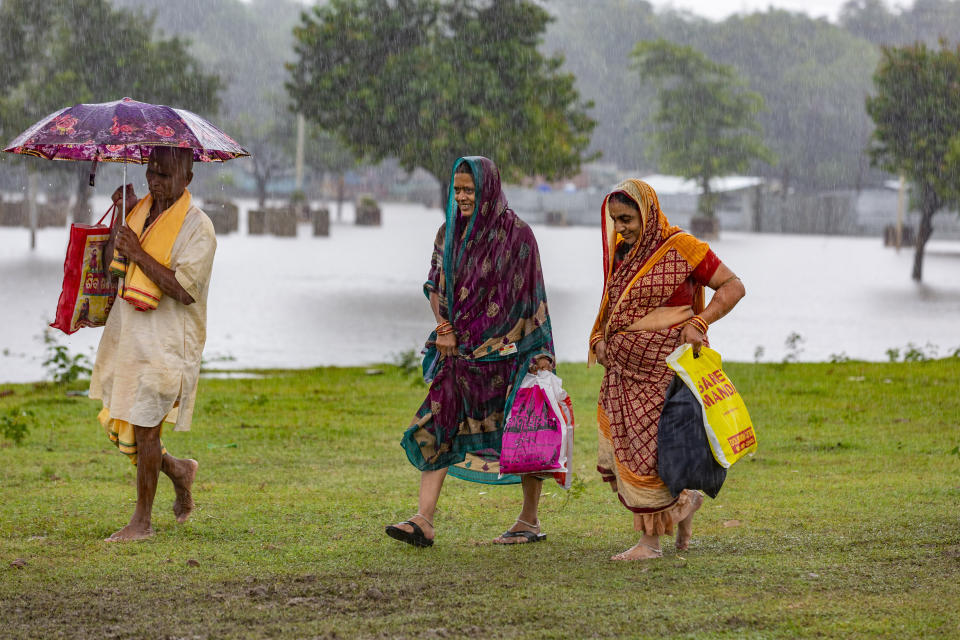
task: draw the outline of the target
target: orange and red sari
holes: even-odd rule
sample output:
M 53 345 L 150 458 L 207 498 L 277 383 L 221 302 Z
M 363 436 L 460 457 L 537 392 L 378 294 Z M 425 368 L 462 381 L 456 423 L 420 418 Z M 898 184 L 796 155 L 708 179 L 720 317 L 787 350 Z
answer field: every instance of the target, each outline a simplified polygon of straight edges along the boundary
M 651 535 L 670 534 L 691 495 L 686 490 L 675 498 L 657 474 L 657 430 L 666 392 L 674 374 L 664 360 L 680 343 L 681 324 L 703 308 L 703 287 L 721 263 L 705 243 L 669 224 L 661 209 L 655 192 L 646 182 L 628 179 L 617 186 L 605 199 L 602 208 L 604 243 L 604 296 L 590 339 L 590 363 L 595 361 L 594 347 L 599 340 L 605 340 L 607 364 L 598 402 L 599 445 L 598 471 L 617 493 L 623 505 L 633 513 L 635 529 Z M 617 192 L 625 193 L 639 206 L 643 226 L 639 240 L 619 260 L 624 248 L 608 212 L 609 196 Z

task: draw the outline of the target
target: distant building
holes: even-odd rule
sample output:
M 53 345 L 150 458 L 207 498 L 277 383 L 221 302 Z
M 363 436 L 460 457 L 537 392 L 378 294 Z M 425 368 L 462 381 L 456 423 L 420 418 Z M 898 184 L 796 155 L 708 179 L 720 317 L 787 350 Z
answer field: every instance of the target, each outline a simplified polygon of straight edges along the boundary
M 762 202 L 762 210 L 760 231 L 769 232 L 883 236 L 885 228 L 896 225 L 898 216 L 899 180 L 889 180 L 882 185 L 856 190 L 852 189 L 827 191 L 810 194 L 789 194 L 785 197 L 779 194 L 765 193 Z M 934 218 L 934 238 L 947 239 L 960 238 L 960 216 L 951 211 L 941 211 Z M 910 209 L 909 188 L 904 197 L 903 226 L 916 229 L 919 223 L 920 215 L 918 211 Z
M 811 193 L 780 192 L 775 184 L 756 176 L 727 176 L 711 181 L 711 190 L 721 196 L 717 214 L 721 230 L 813 234 L 883 236 L 885 228 L 896 224 L 900 181 L 891 180 L 882 185 L 858 190 L 836 190 Z M 529 222 L 589 225 L 599 224 L 602 198 L 617 180 L 637 173 L 614 172 L 605 166 L 604 176 L 612 179 L 607 186 L 582 189 L 548 189 L 507 185 L 505 189 L 510 205 Z M 673 224 L 686 228 L 696 213 L 700 189 L 696 182 L 678 176 L 651 174 L 641 177 L 656 190 L 663 210 Z M 960 239 L 960 216 L 951 211 L 942 211 L 934 219 L 934 239 Z M 917 228 L 920 213 L 911 209 L 904 214 L 903 225 Z M 909 208 L 909 194 L 905 194 L 905 203 Z
M 710 180 L 711 191 L 721 196 L 716 214 L 720 224 L 720 229 L 733 230 L 751 230 L 755 223 L 757 200 L 765 182 L 763 178 L 752 176 L 727 176 Z M 688 227 L 691 218 L 695 216 L 697 211 L 697 202 L 702 188 L 694 181 L 678 176 L 652 174 L 640 178 L 653 187 L 657 194 L 663 211 L 671 223 L 683 227 Z
M 533 222 L 555 221 L 562 220 L 567 224 L 588 225 L 599 224 L 602 200 L 610 188 L 627 174 L 607 170 L 603 176 L 612 179 L 603 187 L 591 187 L 580 190 L 546 190 L 516 186 L 505 187 L 509 203 L 524 219 Z M 764 183 L 763 178 L 748 176 L 729 176 L 711 181 L 711 188 L 722 197 L 718 214 L 722 229 L 746 230 L 751 228 L 758 191 Z M 656 190 L 663 210 L 673 224 L 686 227 L 696 212 L 699 189 L 695 182 L 676 176 L 654 174 L 641 177 Z

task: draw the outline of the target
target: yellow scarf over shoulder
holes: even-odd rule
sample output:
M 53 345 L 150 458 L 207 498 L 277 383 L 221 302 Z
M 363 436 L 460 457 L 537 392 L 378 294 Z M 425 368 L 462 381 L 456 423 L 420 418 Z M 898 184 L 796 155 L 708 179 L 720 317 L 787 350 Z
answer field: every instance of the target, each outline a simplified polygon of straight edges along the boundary
M 179 233 L 186 215 L 190 208 L 192 199 L 190 192 L 185 189 L 183 194 L 171 207 L 167 209 L 145 230 L 144 225 L 152 207 L 153 199 L 150 194 L 140 200 L 127 217 L 127 224 L 138 237 L 144 250 L 162 265 L 169 268 L 173 245 Z M 118 292 L 119 296 L 141 311 L 149 311 L 157 308 L 162 293 L 159 287 L 147 277 L 136 264 L 128 264 L 115 253 L 111 268 L 111 272 L 123 274 L 123 282 Z

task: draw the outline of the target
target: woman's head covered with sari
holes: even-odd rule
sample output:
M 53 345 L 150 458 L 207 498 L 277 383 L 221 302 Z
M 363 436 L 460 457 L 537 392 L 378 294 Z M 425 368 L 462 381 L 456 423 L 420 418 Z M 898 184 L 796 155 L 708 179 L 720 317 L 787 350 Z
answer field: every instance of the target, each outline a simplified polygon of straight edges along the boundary
M 488 340 L 495 335 L 504 345 L 523 339 L 518 348 L 520 353 L 528 342 L 552 352 L 553 347 L 538 249 L 532 230 L 509 208 L 501 187 L 499 169 L 490 159 L 480 156 L 461 157 L 453 164 L 445 222 L 437 236 L 436 258 L 425 286 L 425 292 L 435 291 L 440 295 L 442 314 L 452 323 L 461 347 L 471 346 L 476 358 L 484 354 L 475 349 L 494 347 Z M 462 215 L 454 198 L 454 178 L 463 165 L 469 167 L 475 186 L 475 204 L 472 215 Z
M 499 223 L 501 217 L 508 211 L 506 196 L 502 193 L 499 170 L 489 158 L 478 156 L 466 156 L 458 159 L 454 164 L 451 173 L 448 201 L 446 205 L 444 232 L 443 273 L 449 278 L 451 274 L 462 272 L 462 268 L 472 269 L 469 259 L 464 261 L 465 252 L 473 252 L 474 245 L 495 239 L 491 232 Z M 462 215 L 455 199 L 454 184 L 458 172 L 462 172 L 464 168 L 468 168 L 472 176 L 475 187 L 474 212 L 468 216 Z M 453 309 L 452 288 L 447 288 L 446 304 Z
M 627 179 L 616 185 L 604 199 L 602 207 L 603 252 L 605 283 L 612 271 L 615 250 L 622 239 L 616 231 L 609 208 L 612 198 L 623 196 L 635 204 L 639 211 L 641 223 L 641 232 L 638 240 L 631 249 L 629 256 L 645 261 L 665 239 L 679 231 L 679 227 L 671 226 L 662 210 L 655 190 L 647 183 L 638 179 Z

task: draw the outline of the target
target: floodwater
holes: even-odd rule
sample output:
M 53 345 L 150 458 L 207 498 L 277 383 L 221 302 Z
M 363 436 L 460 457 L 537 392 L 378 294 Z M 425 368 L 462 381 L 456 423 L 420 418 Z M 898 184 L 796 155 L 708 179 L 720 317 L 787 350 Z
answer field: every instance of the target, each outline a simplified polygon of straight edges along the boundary
M 401 352 L 420 348 L 434 323 L 421 287 L 427 271 L 433 238 L 441 220 L 439 210 L 404 204 L 387 204 L 381 228 L 354 227 L 352 207 L 345 205 L 344 222 L 332 222 L 330 238 L 314 238 L 308 225 L 301 226 L 297 239 L 235 234 L 220 236 L 209 297 L 208 338 L 204 357 L 208 367 L 223 369 L 363 365 L 393 361 Z M 789 356 L 801 361 L 824 361 L 836 357 L 886 361 L 888 349 L 914 344 L 931 355 L 946 356 L 960 345 L 960 242 L 929 242 L 923 286 L 909 280 L 913 251 L 883 249 L 881 239 L 730 233 L 711 244 L 715 252 L 742 278 L 748 294 L 731 314 L 710 328 L 712 345 L 731 361 L 780 361 Z M 60 290 L 67 231 L 62 228 L 40 230 L 36 252 L 29 251 L 27 229 L 0 228 L 0 309 L 5 314 L 0 342 L 0 383 L 45 380 L 43 331 L 53 317 Z M 586 361 L 587 339 L 601 295 L 600 232 L 595 228 L 534 226 L 541 252 L 558 356 L 562 361 Z M 93 356 L 101 329 L 83 329 L 69 337 L 55 331 L 57 340 L 74 352 Z M 253 202 L 241 201 L 241 229 L 245 229 L 245 212 Z M 792 348 L 786 343 L 792 333 L 800 336 Z

